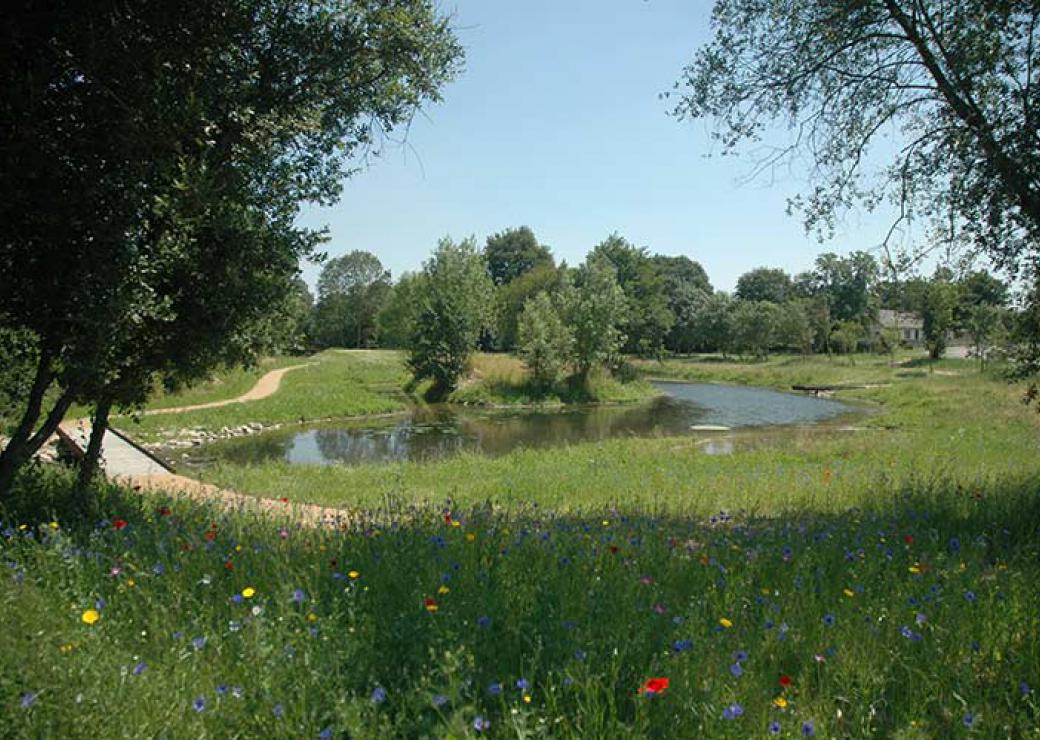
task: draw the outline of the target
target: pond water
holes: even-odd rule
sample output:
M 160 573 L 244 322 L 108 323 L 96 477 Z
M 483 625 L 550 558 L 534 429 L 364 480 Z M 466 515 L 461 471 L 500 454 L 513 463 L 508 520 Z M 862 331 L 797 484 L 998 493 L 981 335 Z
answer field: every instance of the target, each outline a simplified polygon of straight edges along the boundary
M 645 437 L 705 434 L 696 427 L 739 428 L 813 424 L 858 410 L 836 401 L 749 387 L 698 383 L 660 382 L 655 384 L 664 394 L 643 404 L 613 406 L 579 406 L 548 409 L 485 410 L 443 406 L 421 407 L 408 413 L 380 419 L 345 421 L 278 430 L 201 447 L 187 462 L 191 465 L 203 465 L 218 459 L 240 464 L 279 460 L 295 464 L 356 464 L 395 461 L 424 461 L 468 451 L 494 456 L 520 448 L 542 448 L 619 437 Z

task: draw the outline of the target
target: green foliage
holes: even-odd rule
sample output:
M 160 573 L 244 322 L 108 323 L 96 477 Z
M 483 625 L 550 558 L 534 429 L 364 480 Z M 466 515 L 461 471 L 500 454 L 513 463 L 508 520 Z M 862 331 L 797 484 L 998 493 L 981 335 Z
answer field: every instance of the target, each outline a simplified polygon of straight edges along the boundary
M 770 347 L 776 342 L 780 318 L 780 309 L 776 304 L 765 301 L 735 301 L 732 308 L 732 335 L 731 346 L 734 351 L 761 358 L 766 356 Z
M 573 334 L 563 321 L 551 297 L 543 291 L 527 301 L 521 314 L 518 327 L 519 353 L 529 368 L 533 382 L 538 386 L 545 388 L 551 387 L 556 381 L 561 371 L 570 358 L 574 341 Z
M 922 312 L 923 328 L 923 333 L 930 357 L 934 360 L 942 356 L 946 348 L 947 332 L 951 330 L 954 324 L 954 311 L 956 306 L 957 294 L 956 289 L 952 284 L 942 281 L 933 281 L 929 286 Z
M 497 287 L 508 284 L 537 267 L 543 266 L 554 267 L 554 261 L 549 248 L 539 243 L 532 230 L 526 226 L 511 228 L 492 235 L 487 238 L 484 250 L 484 256 L 492 279 Z
M 793 288 L 790 276 L 783 270 L 762 267 L 745 273 L 738 278 L 735 293 L 736 299 L 744 301 L 765 301 L 780 304 L 786 302 L 792 295 Z
M 845 320 L 837 322 L 831 332 L 829 339 L 831 349 L 838 354 L 851 354 L 857 351 L 860 343 L 864 340 L 865 336 L 863 325 L 856 321 Z
M 377 318 L 387 301 L 390 293 L 390 272 L 384 268 L 376 256 L 368 252 L 356 250 L 326 262 L 318 281 L 318 303 L 315 310 L 315 337 L 321 345 L 359 348 L 373 346 L 377 334 Z
M 624 349 L 628 352 L 643 355 L 658 355 L 663 351 L 665 339 L 676 318 L 670 309 L 664 276 L 649 254 L 647 249 L 634 246 L 615 232 L 595 247 L 589 255 L 590 259 L 607 261 L 615 268 L 618 283 L 626 297 L 628 312 L 620 327 L 625 336 Z
M 878 266 L 872 255 L 864 252 L 854 252 L 844 259 L 832 253 L 821 254 L 816 258 L 815 268 L 810 274 L 810 285 L 811 296 L 826 299 L 830 316 L 833 321 L 857 321 L 864 325 L 876 318 L 877 308 L 873 295 L 873 290 L 878 274 Z
M 1036 259 L 1040 230 L 1040 149 L 1036 145 L 1037 124 L 1033 112 L 1040 103 L 1040 90 L 1031 82 L 1040 57 L 1035 30 L 1040 13 L 1035 3 L 982 0 L 886 0 L 879 2 L 819 3 L 784 0 L 716 0 L 712 41 L 700 49 L 676 86 L 679 97 L 675 112 L 681 119 L 711 118 L 725 151 L 758 146 L 769 128 L 785 125 L 800 132 L 795 143 L 759 169 L 772 172 L 779 164 L 806 153 L 813 165 L 810 193 L 792 204 L 803 212 L 806 228 L 832 236 L 837 217 L 856 202 L 872 208 L 889 196 L 899 202 L 903 213 L 934 224 L 936 236 L 944 242 L 971 243 L 986 250 L 1001 269 L 1023 266 Z M 892 129 L 900 132 L 901 144 L 876 146 Z M 885 166 L 875 166 L 877 148 L 889 156 Z M 856 315 L 837 308 L 835 319 L 854 319 Z
M 442 399 L 455 389 L 481 334 L 490 325 L 493 287 L 483 258 L 470 238 L 457 244 L 445 237 L 439 243 L 431 258 L 424 263 L 423 278 L 417 290 L 417 307 L 408 362 L 415 383 L 427 379 L 434 381 L 428 395 L 431 399 Z
M 417 310 L 417 299 L 421 289 L 422 275 L 405 272 L 392 287 L 377 318 L 377 330 L 380 347 L 405 348 L 410 343 L 414 330 L 414 323 Z
M 616 268 L 606 259 L 591 254 L 577 271 L 575 283 L 564 285 L 561 297 L 565 319 L 574 336 L 573 350 L 575 364 L 580 378 L 587 379 L 592 368 L 607 362 L 620 350 L 625 338 L 620 327 L 629 315 L 630 309 L 624 293 L 618 282 Z
M 733 318 L 733 301 L 727 293 L 717 292 L 703 299 L 689 320 L 689 335 L 694 349 L 710 352 L 719 351 L 725 353 L 732 348 Z
M 805 299 L 795 299 L 787 302 L 778 308 L 775 338 L 775 345 L 805 354 L 812 353 L 815 334 L 810 318 L 811 302 Z
M 510 351 L 517 347 L 518 321 L 526 303 L 532 298 L 544 292 L 557 293 L 561 285 L 563 270 L 557 268 L 550 262 L 544 262 L 535 266 L 515 279 L 498 287 L 495 293 L 495 342 L 498 349 Z

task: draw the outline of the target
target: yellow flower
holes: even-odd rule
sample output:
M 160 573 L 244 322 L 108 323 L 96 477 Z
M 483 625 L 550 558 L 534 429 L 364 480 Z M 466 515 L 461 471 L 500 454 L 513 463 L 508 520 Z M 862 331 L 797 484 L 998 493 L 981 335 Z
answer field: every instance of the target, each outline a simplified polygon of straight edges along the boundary
M 315 622 L 319 619 L 318 618 L 316 614 L 312 612 L 309 612 L 306 617 L 307 621 L 311 622 Z
M 237 552 L 241 552 L 242 548 L 241 544 L 235 546 L 236 553 Z
M 469 532 L 471 533 L 467 533 L 465 537 L 468 542 L 472 542 L 475 541 L 476 537 L 475 533 Z
M 352 571 L 349 571 L 348 575 L 351 579 L 355 579 L 359 578 L 360 574 L 359 572 L 355 570 L 350 570 Z
M 843 592 L 846 596 L 850 598 L 854 597 L 855 593 L 850 589 L 847 588 L 843 590 Z
M 524 703 L 528 703 L 529 704 L 532 700 L 530 695 L 524 693 L 523 698 Z
M 74 645 L 71 643 L 67 643 L 60 646 L 61 653 L 68 654 L 74 649 Z
M 100 619 L 100 615 L 98 611 L 94 609 L 88 609 L 82 613 L 81 620 L 88 625 L 92 625 Z
M 127 580 L 127 586 L 131 588 L 133 588 L 136 584 L 135 580 L 131 578 Z
M 733 626 L 733 622 L 727 618 L 723 617 L 723 618 L 719 619 L 719 624 L 723 627 L 727 629 L 731 628 Z
M 461 526 L 460 522 L 456 520 L 452 520 L 451 522 L 451 526 L 457 528 Z
M 450 588 L 445 585 L 441 585 L 438 589 L 437 593 L 441 595 L 444 595 L 450 592 Z
M 604 520 L 603 519 L 602 524 L 604 527 L 611 525 L 610 524 L 609 520 Z
M 256 591 L 253 587 L 246 587 L 241 593 L 244 598 L 251 598 L 255 595 Z
M 921 569 L 918 565 L 914 565 L 909 567 L 909 572 L 912 573 L 917 574 L 921 573 Z
M 54 521 L 53 520 L 50 524 L 51 529 L 56 530 L 60 527 L 59 526 L 58 522 Z
M 787 700 L 783 696 L 779 696 L 773 700 L 773 704 L 778 708 L 783 709 L 787 707 L 788 704 Z

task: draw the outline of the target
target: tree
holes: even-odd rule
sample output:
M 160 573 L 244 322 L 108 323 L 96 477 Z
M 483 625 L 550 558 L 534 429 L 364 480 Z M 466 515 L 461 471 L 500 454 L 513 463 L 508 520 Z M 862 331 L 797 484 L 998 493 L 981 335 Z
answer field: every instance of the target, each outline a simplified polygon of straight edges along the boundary
M 858 200 L 871 209 L 888 195 L 905 217 L 930 218 L 943 241 L 971 242 L 987 251 L 1000 268 L 1014 268 L 1040 245 L 1040 147 L 1036 146 L 1040 92 L 1033 78 L 1040 56 L 1040 6 L 1030 0 L 868 0 L 820 3 L 785 0 L 716 0 L 713 18 L 714 40 L 699 50 L 676 87 L 679 97 L 674 113 L 682 119 L 712 117 L 725 152 L 761 141 L 768 126 L 782 121 L 796 134 L 792 143 L 762 165 L 764 170 L 792 156 L 807 154 L 815 166 L 813 187 L 807 198 L 795 200 L 809 229 L 832 234 L 835 216 Z M 901 135 L 900 146 L 872 147 L 880 137 L 897 129 Z M 875 172 L 867 167 L 889 152 L 888 165 Z
M 877 279 L 878 267 L 876 260 L 870 254 L 863 252 L 854 252 L 844 259 L 832 253 L 825 253 L 818 256 L 815 262 L 815 268 L 811 273 L 811 295 L 824 297 L 827 301 L 830 314 L 834 321 L 857 321 L 866 326 L 876 317 L 877 306 L 873 298 L 873 289 Z
M 972 353 L 978 358 L 980 370 L 985 369 L 986 358 L 991 352 L 993 344 L 1005 331 L 1006 311 L 998 306 L 987 303 L 980 303 L 971 307 L 966 317 L 965 326 L 966 331 L 971 339 L 972 347 Z
M 608 361 L 619 351 L 626 338 L 619 327 L 628 315 L 629 309 L 625 295 L 618 282 L 615 268 L 607 259 L 590 254 L 583 265 L 578 268 L 574 284 L 567 283 L 561 291 L 565 318 L 574 335 L 573 356 L 579 379 L 585 382 L 592 368 Z
M 692 338 L 689 330 L 690 322 L 697 308 L 713 290 L 707 274 L 699 263 L 683 255 L 677 256 L 653 255 L 650 259 L 653 268 L 661 278 L 663 290 L 669 310 L 674 318 L 672 326 L 664 340 L 665 349 L 680 352 L 690 352 L 693 348 Z
M 554 262 L 549 248 L 539 243 L 532 230 L 526 226 L 516 227 L 489 236 L 485 244 L 484 254 L 491 277 L 496 285 L 504 285 L 509 283 L 538 266 L 543 265 L 553 266 Z
M 735 350 L 759 358 L 765 357 L 775 340 L 779 319 L 779 308 L 776 304 L 765 301 L 737 301 L 733 304 L 732 321 L 732 345 Z
M 519 351 L 530 371 L 533 380 L 536 386 L 543 389 L 549 388 L 556 382 L 561 370 L 570 357 L 573 341 L 573 335 L 560 316 L 549 293 L 541 292 L 527 301 L 520 316 L 518 329 Z
M 427 378 L 434 381 L 426 396 L 432 400 L 442 400 L 456 388 L 483 329 L 489 326 L 493 285 L 488 274 L 486 264 L 473 239 L 467 239 L 457 244 L 449 238 L 443 238 L 431 257 L 424 263 L 423 278 L 417 287 L 417 306 L 408 361 L 415 384 Z
M 946 281 L 934 280 L 930 285 L 926 296 L 922 314 L 923 324 L 923 333 L 930 358 L 935 360 L 941 357 L 945 350 L 947 333 L 953 325 L 957 295 L 955 287 Z
M 735 292 L 735 296 L 738 300 L 749 301 L 766 301 L 778 304 L 785 303 L 792 295 L 793 286 L 790 276 L 783 270 L 762 267 L 745 273 L 738 278 Z
M 408 346 L 412 338 L 418 298 L 422 290 L 423 274 L 405 273 L 401 275 L 395 285 L 393 285 L 377 317 L 377 335 L 380 347 L 403 348 Z
M 665 339 L 674 322 L 675 318 L 669 307 L 664 278 L 651 259 L 647 249 L 636 247 L 615 233 L 596 246 L 589 255 L 594 259 L 608 261 L 615 269 L 617 281 L 625 295 L 629 313 L 620 328 L 627 338 L 624 347 L 626 351 L 647 355 L 659 354 L 663 348 Z
M 302 278 L 298 277 L 292 281 L 291 291 L 280 305 L 276 306 L 269 319 L 267 338 L 263 350 L 267 352 L 280 353 L 300 353 L 306 349 L 312 337 L 314 305 L 313 297 L 308 287 Z
M 495 293 L 495 343 L 498 349 L 510 352 L 518 346 L 518 320 L 527 302 L 532 298 L 543 292 L 556 292 L 561 284 L 563 270 L 555 267 L 551 261 L 541 263 L 509 282 L 498 287 Z
M 729 295 L 723 292 L 717 292 L 707 296 L 693 316 L 690 325 L 691 338 L 696 350 L 708 352 L 721 351 L 724 356 L 731 347 L 733 331 L 733 301 Z
M 857 351 L 860 342 L 864 337 L 864 327 L 859 322 L 848 320 L 842 320 L 837 323 L 831 331 L 830 340 L 831 347 L 839 354 L 851 354 Z
M 37 361 L 19 421 L 0 458 L 0 497 L 8 491 L 17 468 L 49 437 L 74 399 L 94 406 L 95 430 L 84 465 L 88 480 L 110 408 L 142 403 L 157 376 L 187 380 L 205 375 L 216 363 L 246 361 L 264 343 L 271 309 L 287 299 L 301 258 L 317 246 L 322 234 L 293 226 L 302 200 L 331 203 L 338 195 L 351 155 L 374 142 L 375 134 L 400 126 L 455 73 L 461 52 L 446 21 L 421 0 L 404 0 L 393 14 L 373 4 L 344 9 L 295 0 L 189 3 L 179 0 L 102 3 L 21 4 L 5 15 L 0 46 L 0 121 L 0 323 L 32 336 Z
M 981 306 L 987 306 L 1000 309 L 1007 307 L 1009 300 L 1009 292 L 1007 284 L 983 270 L 978 270 L 965 275 L 957 284 L 957 303 L 954 313 L 954 322 L 956 326 L 966 328 L 971 321 L 971 317 L 975 308 Z M 978 317 L 984 315 L 980 313 Z
M 318 304 L 316 312 L 316 335 L 322 344 L 349 347 L 360 347 L 371 346 L 375 339 L 377 328 L 377 317 L 390 293 L 390 272 L 384 268 L 376 256 L 368 252 L 356 250 L 328 261 L 323 268 L 317 284 L 318 292 Z
M 812 352 L 815 333 L 810 320 L 808 307 L 811 301 L 805 299 L 794 299 L 787 302 L 778 308 L 775 336 L 775 344 L 807 355 Z

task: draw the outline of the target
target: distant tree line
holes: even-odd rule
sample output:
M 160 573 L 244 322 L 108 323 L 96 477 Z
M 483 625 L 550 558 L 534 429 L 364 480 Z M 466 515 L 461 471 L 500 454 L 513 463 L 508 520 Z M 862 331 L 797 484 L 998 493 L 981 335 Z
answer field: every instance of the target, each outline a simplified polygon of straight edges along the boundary
M 935 358 L 940 356 L 951 333 L 969 339 L 980 356 L 1000 337 L 1009 337 L 1015 325 L 1008 285 L 983 270 L 959 275 L 940 267 L 932 276 L 883 281 L 877 259 L 865 252 L 819 254 L 812 269 L 792 276 L 778 268 L 760 267 L 739 276 L 733 295 L 714 290 L 703 266 L 688 257 L 654 254 L 613 233 L 592 248 L 578 268 L 556 263 L 551 248 L 541 243 L 528 226 L 491 234 L 481 250 L 471 238 L 460 243 L 443 239 L 420 272 L 403 274 L 395 284 L 374 254 L 356 251 L 329 261 L 318 280 L 318 301 L 309 313 L 301 313 L 298 326 L 316 346 L 392 347 L 412 350 L 415 377 L 432 379 L 436 395 L 451 392 L 472 349 L 517 353 L 525 359 L 536 382 L 548 388 L 568 367 L 576 378 L 586 377 L 594 367 L 614 364 L 624 354 L 652 357 L 700 352 L 761 358 L 772 352 L 847 354 L 866 351 L 891 352 L 904 338 L 879 324 L 879 310 L 888 309 L 916 315 L 923 321 L 923 341 Z

